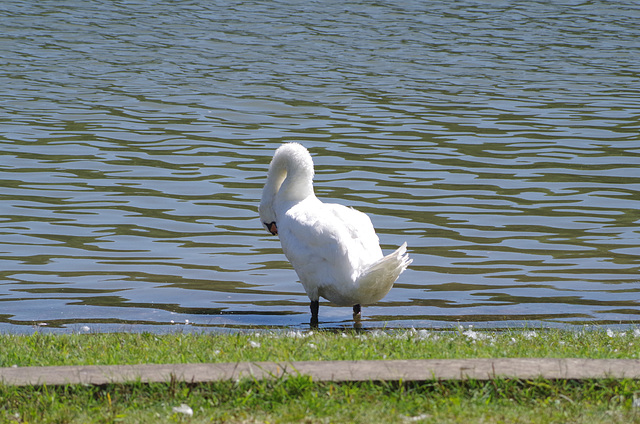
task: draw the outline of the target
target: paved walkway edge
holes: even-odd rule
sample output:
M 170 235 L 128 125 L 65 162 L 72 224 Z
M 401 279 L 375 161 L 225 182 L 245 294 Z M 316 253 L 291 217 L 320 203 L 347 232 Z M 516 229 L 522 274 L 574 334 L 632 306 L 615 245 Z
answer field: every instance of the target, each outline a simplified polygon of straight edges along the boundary
M 314 381 L 400 381 L 457 380 L 472 379 L 485 380 L 497 378 L 533 379 L 539 377 L 555 379 L 640 378 L 640 360 L 620 359 L 592 359 L 506 358 L 496 359 L 400 360 L 362 361 L 255 362 L 191 364 L 157 364 L 90 366 L 16 367 L 0 368 L 0 382 L 6 385 L 51 385 L 84 384 L 100 385 L 111 383 L 142 382 L 167 382 L 173 380 L 197 383 L 247 378 L 258 379 L 273 379 L 299 375 L 310 375 Z

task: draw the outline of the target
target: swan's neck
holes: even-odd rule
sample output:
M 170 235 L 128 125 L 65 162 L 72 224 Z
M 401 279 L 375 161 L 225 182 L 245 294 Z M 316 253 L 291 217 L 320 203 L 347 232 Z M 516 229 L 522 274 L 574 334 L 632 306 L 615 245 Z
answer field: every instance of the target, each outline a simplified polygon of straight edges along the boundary
M 315 197 L 313 190 L 313 180 L 314 172 L 313 161 L 307 150 L 293 142 L 282 146 L 277 150 L 270 165 L 266 182 L 263 192 L 260 207 L 260 216 L 263 223 L 268 224 L 276 221 L 276 208 L 285 207 L 293 203 L 297 203 L 311 196 Z
M 267 187 L 280 202 L 294 202 L 301 201 L 314 194 L 313 187 L 313 174 L 314 176 L 313 164 L 310 157 L 308 162 L 299 160 L 302 158 L 295 156 L 287 156 L 275 159 L 284 159 L 275 161 L 271 166 L 267 180 Z

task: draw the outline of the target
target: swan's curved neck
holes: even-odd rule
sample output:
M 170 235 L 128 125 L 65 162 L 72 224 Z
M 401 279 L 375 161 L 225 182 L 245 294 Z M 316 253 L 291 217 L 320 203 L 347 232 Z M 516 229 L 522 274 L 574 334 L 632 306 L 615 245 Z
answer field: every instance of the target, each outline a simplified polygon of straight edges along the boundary
M 309 154 L 305 151 L 306 155 L 298 154 L 288 154 L 276 155 L 273 160 L 270 167 L 265 188 L 282 201 L 300 201 L 310 196 L 314 195 L 313 188 L 313 178 L 314 174 L 313 163 Z
M 313 182 L 314 170 L 312 158 L 304 147 L 295 143 L 287 143 L 277 149 L 271 162 L 259 209 L 260 219 L 268 228 L 277 221 L 277 209 L 290 207 L 291 203 L 297 203 L 309 197 L 315 197 L 313 190 Z

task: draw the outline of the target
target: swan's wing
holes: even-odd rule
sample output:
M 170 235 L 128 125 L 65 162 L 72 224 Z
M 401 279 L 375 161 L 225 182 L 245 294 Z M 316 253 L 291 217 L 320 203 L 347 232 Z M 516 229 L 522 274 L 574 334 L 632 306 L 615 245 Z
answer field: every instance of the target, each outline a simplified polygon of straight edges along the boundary
M 278 225 L 279 234 L 284 252 L 298 274 L 310 297 L 317 297 L 317 293 L 313 293 L 313 287 L 323 292 L 323 287 L 330 286 L 334 289 L 342 287 L 349 290 L 364 268 L 382 257 L 379 241 L 369 217 L 365 214 L 345 206 L 334 204 L 324 204 L 316 200 L 315 202 L 301 202 L 288 210 L 285 215 L 279 218 Z M 329 299 L 337 303 L 335 299 Z
M 348 233 L 352 240 L 356 241 L 364 246 L 371 246 L 369 245 L 379 246 L 379 240 L 371 221 L 368 215 L 352 208 L 337 204 L 324 204 L 325 208 L 333 217 L 335 221 L 333 226 L 337 231 Z

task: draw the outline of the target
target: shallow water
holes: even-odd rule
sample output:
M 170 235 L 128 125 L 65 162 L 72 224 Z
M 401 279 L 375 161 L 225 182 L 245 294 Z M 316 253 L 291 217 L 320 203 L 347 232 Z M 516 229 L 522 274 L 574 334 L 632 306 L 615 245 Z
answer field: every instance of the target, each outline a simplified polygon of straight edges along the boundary
M 490 327 L 523 326 L 627 325 L 640 323 L 640 75 L 640 7 L 634 2 L 404 2 L 397 4 L 346 2 L 204 2 L 44 1 L 9 1 L 0 16 L 3 96 L 0 101 L 0 332 L 20 332 L 38 328 L 109 331 L 227 328 L 306 327 L 309 321 L 308 300 L 276 241 L 260 226 L 257 207 L 271 154 L 281 142 L 299 141 L 311 150 L 317 167 L 316 192 L 322 199 L 354 206 L 372 216 L 385 253 L 407 240 L 414 263 L 382 302 L 364 309 L 364 327 L 448 327 L 459 323 Z M 321 303 L 321 327 L 351 326 L 351 310 Z

